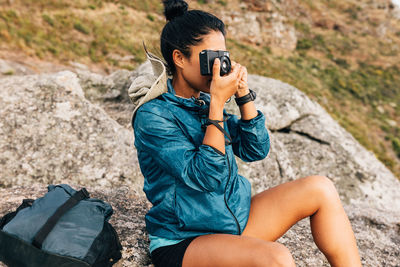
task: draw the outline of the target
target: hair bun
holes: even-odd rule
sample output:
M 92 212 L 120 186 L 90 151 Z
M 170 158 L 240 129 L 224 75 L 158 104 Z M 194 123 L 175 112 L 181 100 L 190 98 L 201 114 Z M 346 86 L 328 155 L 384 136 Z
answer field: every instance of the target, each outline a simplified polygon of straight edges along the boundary
M 185 1 L 181 0 L 164 0 L 163 3 L 165 8 L 164 13 L 165 16 L 167 21 L 170 21 L 175 18 L 182 15 L 187 12 L 188 8 L 188 4 Z

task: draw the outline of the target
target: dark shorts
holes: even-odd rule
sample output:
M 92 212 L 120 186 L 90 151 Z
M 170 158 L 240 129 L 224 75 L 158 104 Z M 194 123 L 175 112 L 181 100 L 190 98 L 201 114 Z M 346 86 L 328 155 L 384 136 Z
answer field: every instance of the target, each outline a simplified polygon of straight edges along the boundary
M 156 249 L 151 253 L 151 257 L 153 264 L 157 267 L 181 267 L 184 255 L 186 250 L 189 245 L 196 237 L 191 237 L 180 242 L 176 244 L 167 246 L 160 247 Z

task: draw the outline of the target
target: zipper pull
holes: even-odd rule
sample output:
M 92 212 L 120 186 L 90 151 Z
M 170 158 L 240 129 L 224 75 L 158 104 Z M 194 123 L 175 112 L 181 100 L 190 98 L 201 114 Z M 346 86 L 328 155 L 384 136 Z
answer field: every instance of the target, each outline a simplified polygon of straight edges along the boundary
M 202 106 L 205 104 L 205 101 L 201 99 L 198 99 L 193 96 L 191 98 L 197 105 Z

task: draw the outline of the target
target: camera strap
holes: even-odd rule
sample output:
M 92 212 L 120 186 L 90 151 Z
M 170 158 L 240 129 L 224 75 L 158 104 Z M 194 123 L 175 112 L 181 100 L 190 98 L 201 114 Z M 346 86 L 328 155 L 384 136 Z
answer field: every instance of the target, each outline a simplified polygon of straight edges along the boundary
M 222 122 L 226 122 L 224 121 L 228 120 L 229 116 L 221 120 L 215 120 L 207 119 L 206 124 L 205 122 L 205 127 L 206 127 L 212 124 L 213 125 L 223 133 L 229 140 L 225 140 L 225 145 L 230 145 L 232 143 L 232 139 L 228 132 L 220 125 L 218 124 Z

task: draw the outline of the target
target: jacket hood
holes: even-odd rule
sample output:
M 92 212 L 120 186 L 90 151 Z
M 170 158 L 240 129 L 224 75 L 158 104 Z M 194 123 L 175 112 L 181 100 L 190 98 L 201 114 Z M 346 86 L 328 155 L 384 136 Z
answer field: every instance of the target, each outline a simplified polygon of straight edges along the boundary
M 167 91 L 167 72 L 166 65 L 161 59 L 149 52 L 145 48 L 146 55 L 152 66 L 153 74 L 149 73 L 146 73 L 139 76 L 134 80 L 128 90 L 128 94 L 134 106 L 134 110 L 132 116 L 132 121 L 133 121 L 137 110 L 140 106 L 149 101 L 156 98 Z
M 134 119 L 138 108 L 145 103 L 162 95 L 165 100 L 174 105 L 181 106 L 187 109 L 197 111 L 202 110 L 203 113 L 207 113 L 210 100 L 210 95 L 201 91 L 199 98 L 191 97 L 193 98 L 185 98 L 177 96 L 171 82 L 167 74 L 167 67 L 163 60 L 159 58 L 145 49 L 146 55 L 152 66 L 153 74 L 147 73 L 142 74 L 135 79 L 128 90 L 128 94 L 134 106 L 134 110 L 132 116 L 132 123 Z

